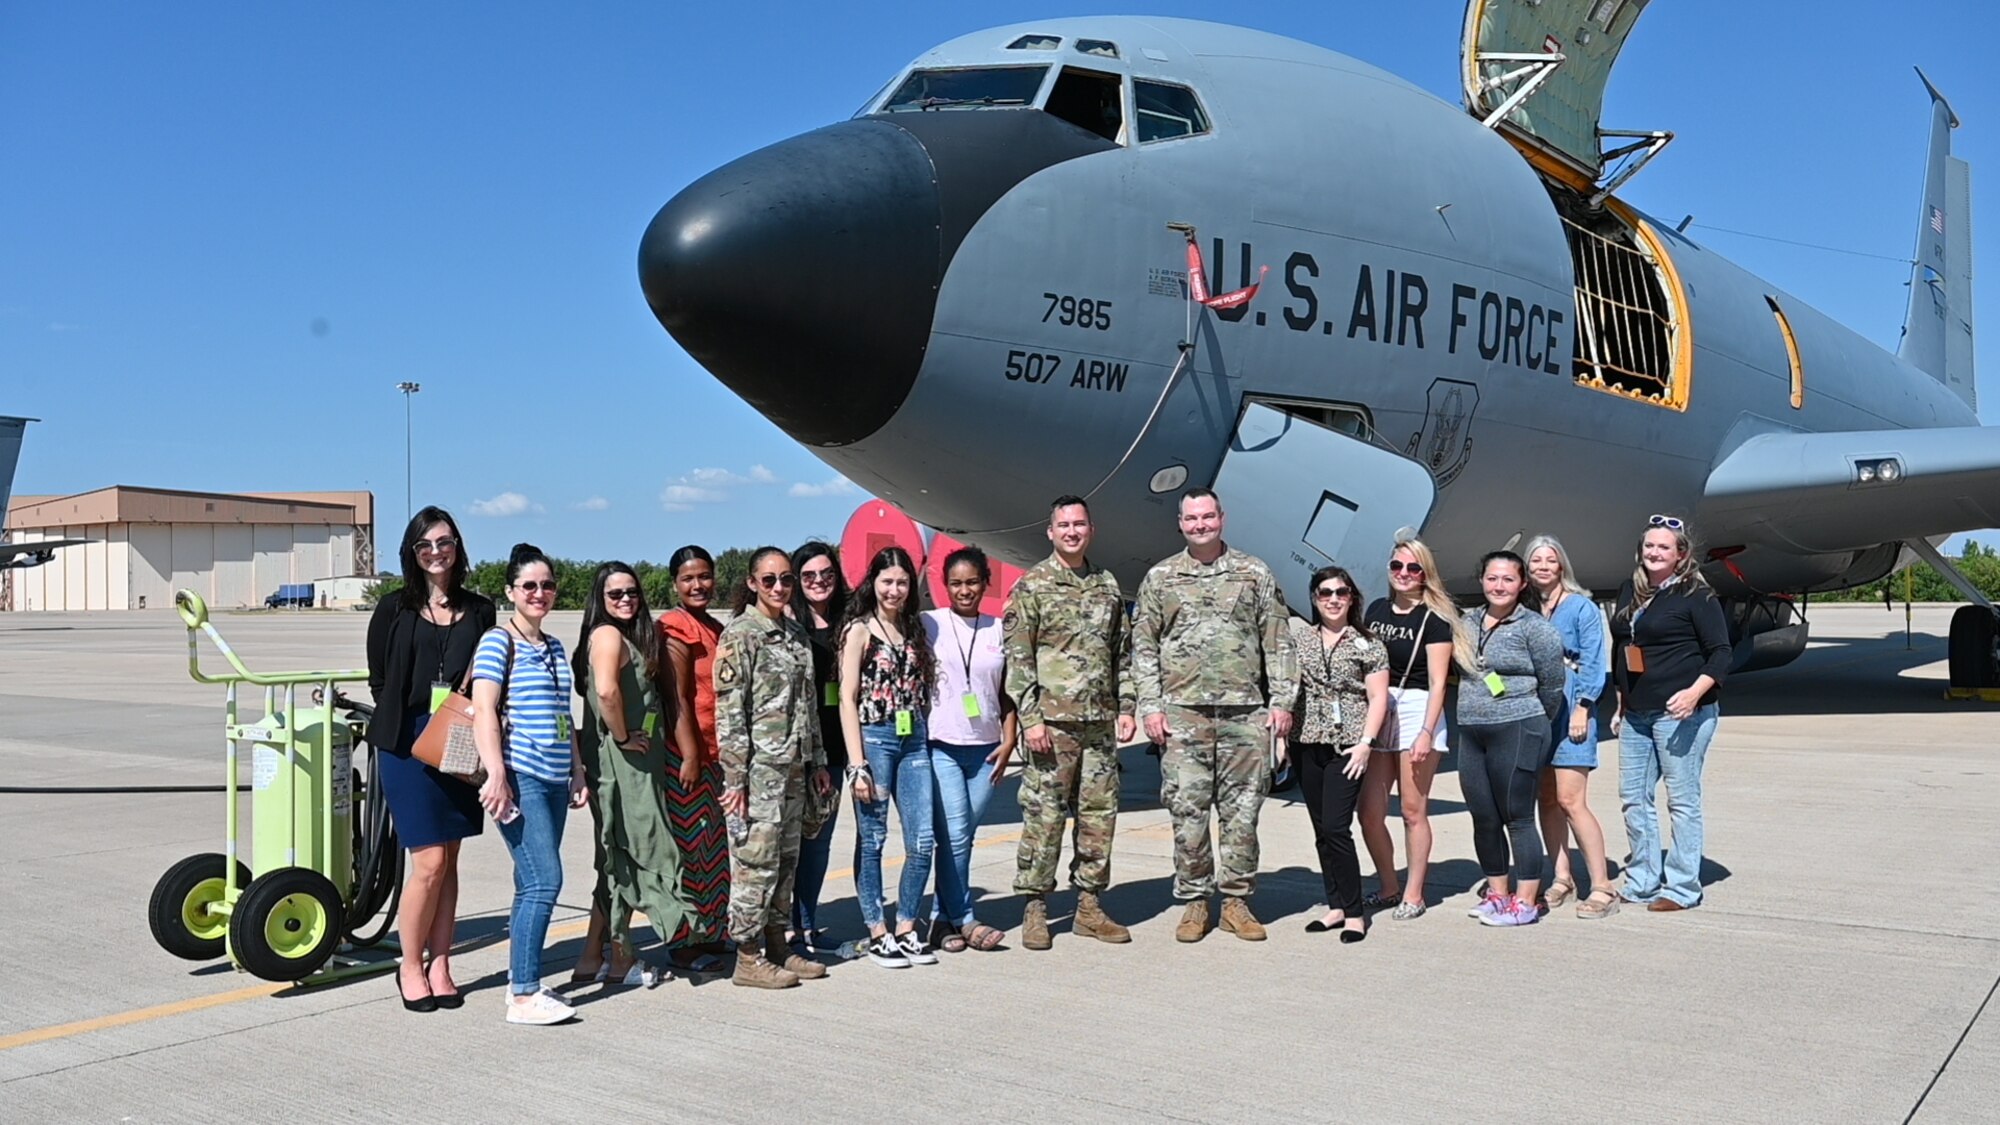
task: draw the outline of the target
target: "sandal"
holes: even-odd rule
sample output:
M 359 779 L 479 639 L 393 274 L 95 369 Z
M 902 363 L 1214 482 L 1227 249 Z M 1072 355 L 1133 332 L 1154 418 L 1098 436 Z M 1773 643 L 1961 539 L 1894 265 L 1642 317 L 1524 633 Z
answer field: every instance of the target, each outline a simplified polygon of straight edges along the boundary
M 1552 880 L 1544 895 L 1547 907 L 1552 910 L 1558 908 L 1567 902 L 1575 895 L 1576 887 L 1572 879 L 1565 877 Z
M 1619 908 L 1619 897 L 1607 888 L 1594 887 L 1587 898 L 1577 904 L 1576 913 L 1580 919 L 1594 920 L 1606 918 L 1618 912 Z
M 1363 903 L 1364 909 L 1373 910 L 1394 907 L 1400 905 L 1402 901 L 1402 894 L 1384 895 L 1378 890 L 1367 893 L 1364 897 Z
M 941 919 L 933 919 L 927 944 L 934 948 L 947 953 L 963 952 L 967 947 L 967 942 L 958 926 L 948 923 Z
M 980 922 L 975 921 L 968 932 L 964 934 L 962 939 L 969 948 L 980 951 L 992 951 L 999 948 L 1004 938 L 1002 931 Z

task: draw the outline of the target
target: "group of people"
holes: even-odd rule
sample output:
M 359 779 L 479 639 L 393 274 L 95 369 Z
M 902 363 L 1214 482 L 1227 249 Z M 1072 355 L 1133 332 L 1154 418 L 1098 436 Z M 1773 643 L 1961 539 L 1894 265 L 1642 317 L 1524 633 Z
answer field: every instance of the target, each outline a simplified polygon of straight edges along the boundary
M 678 606 L 654 618 L 633 568 L 614 561 L 597 568 L 574 654 L 543 629 L 557 593 L 555 563 L 529 544 L 516 545 L 505 569 L 510 617 L 466 586 L 467 557 L 454 520 L 435 506 L 416 513 L 401 542 L 405 587 L 378 605 L 367 636 L 383 791 L 410 859 L 400 911 L 400 997 L 415 1012 L 462 1005 L 450 968 L 461 842 L 493 819 L 515 863 L 507 1021 L 558 1024 L 575 1010 L 542 983 L 541 956 L 562 874 L 560 847 L 568 812 L 590 810 L 596 874 L 590 924 L 572 979 L 649 986 L 659 973 L 635 951 L 630 920 L 642 910 L 680 972 L 716 972 L 732 952 L 734 984 L 781 989 L 827 974 L 816 952 L 840 947 L 817 918 L 843 792 L 857 815 L 853 879 L 865 933 L 847 951 L 890 969 L 936 963 L 938 952 L 997 949 L 1004 934 L 976 917 L 968 869 L 974 835 L 999 780 L 1020 751 L 1022 829 L 1013 888 L 1025 898 L 1019 944 L 1045 951 L 1064 829 L 1073 821 L 1073 935 L 1119 944 L 1131 936 L 1105 907 L 1119 799 L 1119 749 L 1141 734 L 1161 748 L 1161 800 L 1173 819 L 1177 941 L 1200 941 L 1212 926 L 1254 941 L 1267 936 L 1251 905 L 1259 863 L 1258 820 L 1275 771 L 1295 763 L 1324 879 L 1327 906 L 1305 929 L 1361 942 L 1375 909 L 1405 921 L 1426 913 L 1431 781 L 1448 746 L 1445 706 L 1455 676 L 1458 768 L 1486 886 L 1473 915 L 1488 926 L 1526 926 L 1576 895 L 1567 842 L 1579 843 L 1589 885 L 1577 915 L 1603 919 L 1627 901 L 1669 911 L 1700 902 L 1701 770 L 1731 649 L 1720 605 L 1700 577 L 1685 523 L 1654 516 L 1609 623 L 1574 578 L 1561 544 L 1546 536 L 1480 560 L 1481 605 L 1463 612 L 1447 594 L 1430 548 L 1411 536 L 1387 560 L 1388 596 L 1366 606 L 1348 569 L 1320 568 L 1302 618 L 1291 614 L 1268 565 L 1226 544 L 1220 497 L 1193 487 L 1178 502 L 1185 549 L 1148 570 L 1129 611 L 1116 577 L 1088 558 L 1095 527 L 1084 499 L 1059 497 L 1049 511 L 1051 554 L 1016 581 L 1000 620 L 980 611 L 992 578 L 986 555 L 966 546 L 945 559 L 946 605 L 919 613 L 914 560 L 898 546 L 878 550 L 851 591 L 832 546 L 759 547 L 722 613 L 712 557 L 690 545 L 669 560 Z M 1616 692 L 1622 799 L 1632 852 L 1615 892 L 1586 786 L 1596 762 L 1595 712 L 1604 690 Z M 470 694 L 484 779 L 477 787 L 414 760 L 409 748 L 451 692 Z M 883 856 L 893 804 L 904 844 L 893 905 L 886 903 Z M 1664 777 L 1674 838 L 1663 865 L 1653 793 Z M 1399 796 L 1407 866 L 1399 872 L 1385 815 L 1392 790 Z M 1364 896 L 1352 828 L 1357 818 L 1379 885 Z

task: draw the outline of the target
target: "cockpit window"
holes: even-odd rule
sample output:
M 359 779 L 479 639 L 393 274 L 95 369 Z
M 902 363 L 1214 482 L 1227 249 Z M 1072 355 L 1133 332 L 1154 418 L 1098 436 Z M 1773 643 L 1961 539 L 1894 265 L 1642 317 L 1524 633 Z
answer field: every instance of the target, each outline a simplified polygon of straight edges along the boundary
M 1065 67 L 1057 79 L 1044 107 L 1046 112 L 1116 143 L 1125 143 L 1121 134 L 1123 126 L 1121 79 L 1116 75 Z
M 1018 38 L 1008 45 L 1008 49 L 1015 50 L 1056 50 L 1060 45 L 1062 39 L 1058 36 L 1039 34 L 1028 34 Z
M 1110 41 L 1094 39 L 1079 39 L 1075 45 L 1075 49 L 1081 53 L 1110 58 L 1120 58 L 1119 51 L 1116 44 Z
M 972 109 L 1025 106 L 1034 100 L 1048 68 L 1044 66 L 1014 66 L 1004 67 L 914 70 L 881 107 L 880 112 L 902 112 L 941 109 Z
M 1209 122 L 1194 91 L 1184 86 L 1146 80 L 1134 80 L 1134 92 L 1137 141 L 1141 144 L 1210 132 Z

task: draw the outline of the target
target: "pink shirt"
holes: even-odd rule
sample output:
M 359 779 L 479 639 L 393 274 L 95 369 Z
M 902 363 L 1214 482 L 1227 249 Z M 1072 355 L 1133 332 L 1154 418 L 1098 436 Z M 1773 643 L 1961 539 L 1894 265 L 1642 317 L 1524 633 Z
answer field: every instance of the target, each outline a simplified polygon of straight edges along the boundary
M 934 655 L 936 671 L 933 698 L 927 720 L 929 739 L 957 745 L 995 744 L 1001 740 L 1001 700 L 1004 678 L 1003 631 L 997 618 L 983 613 L 973 620 L 960 616 L 947 607 L 923 612 L 921 620 Z M 978 702 L 978 717 L 968 716 L 965 698 L 969 691 Z

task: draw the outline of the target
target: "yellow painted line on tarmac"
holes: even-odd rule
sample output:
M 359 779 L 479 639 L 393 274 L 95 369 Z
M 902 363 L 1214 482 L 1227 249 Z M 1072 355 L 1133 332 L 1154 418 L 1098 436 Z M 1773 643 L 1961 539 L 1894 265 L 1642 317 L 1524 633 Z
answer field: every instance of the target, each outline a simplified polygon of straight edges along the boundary
M 229 991 L 28 1030 L 0 1036 L 0 1051 L 152 1021 L 270 996 L 295 987 L 288 982 L 266 982 Z M 549 937 L 560 941 L 583 935 L 589 926 L 585 919 L 551 927 Z M 1018 841 L 1022 833 L 1015 831 L 986 837 L 974 842 L 975 849 Z M 851 879 L 854 873 L 850 868 L 828 873 L 827 879 Z M 903 857 L 883 857 L 884 869 L 902 866 Z M 504 941 L 491 944 L 505 945 Z

